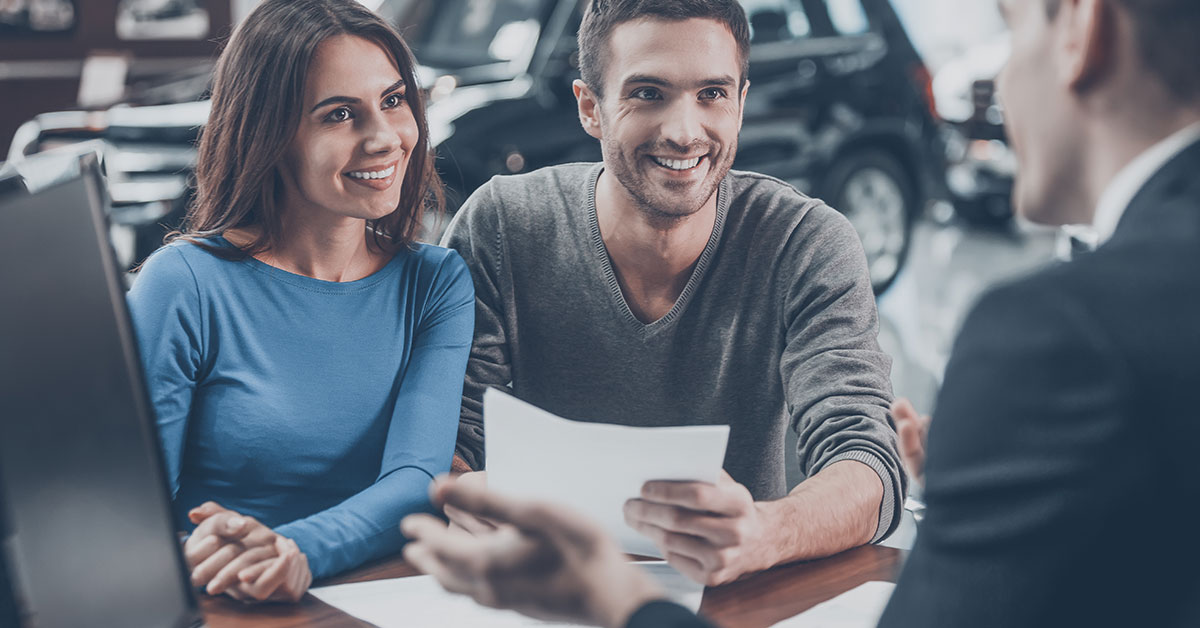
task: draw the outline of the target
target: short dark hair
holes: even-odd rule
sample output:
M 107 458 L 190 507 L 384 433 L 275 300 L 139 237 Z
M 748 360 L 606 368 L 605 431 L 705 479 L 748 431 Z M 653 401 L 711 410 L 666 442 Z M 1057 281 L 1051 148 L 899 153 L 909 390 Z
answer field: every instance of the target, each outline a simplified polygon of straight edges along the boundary
M 396 211 L 368 223 L 376 246 L 391 253 L 415 241 L 426 208 L 436 211 L 442 204 L 441 184 L 429 153 L 429 136 L 420 90 L 415 75 L 415 61 L 409 49 L 392 26 L 354 0 L 268 0 L 259 5 L 238 27 L 218 59 L 213 81 L 210 117 L 199 138 L 196 172 L 196 194 L 181 232 L 170 234 L 168 240 L 181 237 L 225 257 L 240 257 L 277 247 L 282 215 L 277 198 L 282 185 L 278 169 L 299 125 L 309 65 L 321 43 L 336 35 L 353 35 L 376 43 L 388 54 L 408 88 L 405 95 L 420 132 L 402 182 L 401 197 Z M 258 226 L 260 235 L 240 252 L 206 246 L 201 240 L 237 227 Z
M 612 58 L 607 49 L 613 29 L 619 24 L 642 18 L 653 18 L 672 21 L 680 21 L 693 18 L 712 19 L 726 26 L 733 36 L 738 48 L 741 73 L 740 81 L 744 83 L 748 73 L 750 46 L 750 32 L 744 8 L 737 0 L 589 0 L 578 34 L 579 62 L 582 81 L 598 96 L 602 96 L 607 59 Z
M 1140 54 L 1147 69 L 1158 77 L 1172 96 L 1181 103 L 1200 103 L 1200 71 L 1197 67 L 1200 52 L 1200 0 L 1108 0 L 1128 13 L 1134 24 L 1135 36 Z M 1061 5 L 1061 0 L 1044 0 L 1048 14 L 1052 17 L 1056 15 Z

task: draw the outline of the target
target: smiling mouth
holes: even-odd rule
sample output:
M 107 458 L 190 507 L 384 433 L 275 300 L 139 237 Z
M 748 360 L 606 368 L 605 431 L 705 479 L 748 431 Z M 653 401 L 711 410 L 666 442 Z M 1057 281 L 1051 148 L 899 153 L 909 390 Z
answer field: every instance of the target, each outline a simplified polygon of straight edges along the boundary
M 397 164 L 393 164 L 381 170 L 371 171 L 353 171 L 345 173 L 348 177 L 361 180 L 369 180 L 384 179 L 395 173 Z
M 659 166 L 673 171 L 682 172 L 695 169 L 704 160 L 705 156 L 700 156 L 688 159 L 669 159 L 650 155 L 650 159 Z

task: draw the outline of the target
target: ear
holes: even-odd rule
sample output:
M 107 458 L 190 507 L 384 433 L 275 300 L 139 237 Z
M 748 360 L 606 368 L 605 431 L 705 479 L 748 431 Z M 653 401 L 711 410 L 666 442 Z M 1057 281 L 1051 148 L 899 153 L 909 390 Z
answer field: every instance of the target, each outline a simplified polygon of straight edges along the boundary
M 1080 92 L 1084 91 L 1111 71 L 1114 49 L 1116 45 L 1115 19 L 1114 10 L 1109 3 L 1102 0 L 1064 0 L 1053 28 L 1059 30 L 1061 37 L 1057 52 L 1061 56 L 1060 77 L 1073 91 Z
M 577 79 L 572 82 L 573 92 L 577 100 L 579 119 L 584 130 L 591 136 L 597 139 L 601 139 L 601 130 L 599 114 L 600 101 L 592 90 L 581 80 Z
M 747 79 L 744 83 L 740 92 L 739 113 L 739 121 L 738 128 L 741 129 L 744 117 L 744 109 L 748 92 L 750 81 Z

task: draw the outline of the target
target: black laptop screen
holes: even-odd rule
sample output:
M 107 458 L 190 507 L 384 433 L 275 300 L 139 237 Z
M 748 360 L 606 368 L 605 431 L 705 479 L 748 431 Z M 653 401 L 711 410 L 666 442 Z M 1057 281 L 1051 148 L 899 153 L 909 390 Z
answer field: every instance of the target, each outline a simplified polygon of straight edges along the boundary
M 180 626 L 194 623 L 198 614 L 173 528 L 158 442 L 118 270 L 107 238 L 94 163 L 82 168 L 81 176 L 33 194 L 11 193 L 0 199 L 0 467 L 9 537 L 4 544 L 10 579 L 30 623 L 37 626 Z

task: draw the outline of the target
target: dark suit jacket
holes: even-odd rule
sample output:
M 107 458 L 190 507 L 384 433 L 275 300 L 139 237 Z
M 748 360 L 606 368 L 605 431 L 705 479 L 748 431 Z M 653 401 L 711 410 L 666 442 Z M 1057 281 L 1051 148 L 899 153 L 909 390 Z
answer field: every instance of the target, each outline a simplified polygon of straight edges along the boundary
M 928 508 L 915 545 L 881 623 L 881 627 L 1200 626 L 1200 384 L 1200 145 L 1196 143 L 1159 171 L 1134 198 L 1109 242 L 1079 260 L 1051 268 L 986 294 L 965 322 L 948 366 L 928 443 L 926 499 Z

